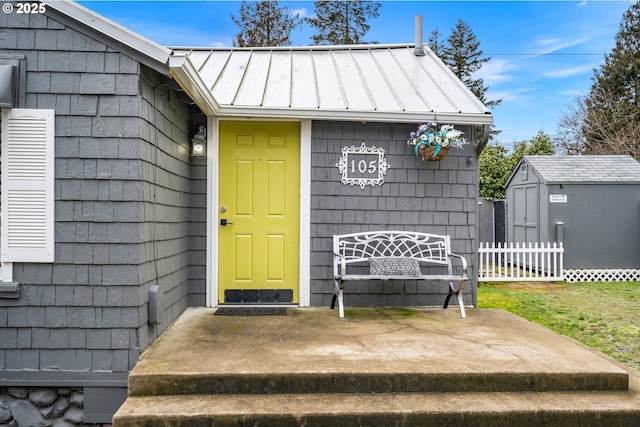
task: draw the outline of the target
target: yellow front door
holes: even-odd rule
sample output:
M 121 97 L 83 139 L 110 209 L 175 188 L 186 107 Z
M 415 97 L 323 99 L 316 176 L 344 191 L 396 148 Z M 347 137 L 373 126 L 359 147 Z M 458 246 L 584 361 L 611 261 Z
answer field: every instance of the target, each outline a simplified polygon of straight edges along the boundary
M 282 303 L 298 301 L 299 239 L 299 222 L 300 128 L 299 123 L 224 121 L 220 123 L 219 190 L 219 282 L 218 303 Z

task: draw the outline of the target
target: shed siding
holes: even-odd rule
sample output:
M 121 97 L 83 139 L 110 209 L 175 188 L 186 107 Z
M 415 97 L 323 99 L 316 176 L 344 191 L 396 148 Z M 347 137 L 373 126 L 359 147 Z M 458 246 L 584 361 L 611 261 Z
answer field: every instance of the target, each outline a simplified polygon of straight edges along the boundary
M 200 227 L 204 218 L 204 165 L 191 169 L 189 153 L 189 109 L 156 73 L 137 62 L 131 56 L 97 41 L 90 37 L 43 15 L 2 14 L 0 18 L 0 54 L 21 54 L 27 57 L 26 108 L 54 109 L 56 114 L 55 162 L 55 262 L 51 264 L 14 264 L 14 279 L 22 284 L 20 299 L 0 299 L 0 370 L 15 384 L 32 376 L 51 384 L 110 384 L 126 388 L 127 373 L 136 363 L 140 350 L 153 341 L 190 303 L 189 293 L 204 295 L 203 266 L 192 267 L 193 263 L 204 264 L 204 233 Z M 150 284 L 161 285 L 165 305 L 161 325 L 147 325 L 147 292 Z M 14 376 L 8 371 L 22 371 Z
M 567 203 L 548 203 L 549 197 L 540 200 L 549 212 L 548 224 L 550 242 L 555 240 L 555 223 L 564 222 L 564 264 L 566 269 L 621 269 L 625 268 L 636 269 L 640 266 L 640 233 L 640 184 L 565 184 L 561 189 L 558 184 L 546 186 L 552 194 L 563 194 L 567 196 Z
M 311 306 L 326 306 L 330 304 L 334 288 L 332 265 L 332 235 L 369 230 L 411 230 L 451 235 L 453 251 L 466 257 L 473 283 L 468 286 L 466 303 L 472 303 L 471 291 L 475 286 L 476 221 L 478 197 L 478 174 L 476 160 L 467 165 L 467 159 L 475 157 L 474 147 L 468 145 L 464 151 L 451 150 L 446 158 L 438 162 L 427 162 L 415 157 L 406 142 L 410 131 L 415 130 L 416 125 L 366 123 L 314 122 L 312 130 L 311 246 Z M 439 287 L 416 285 L 415 281 L 397 282 L 370 281 L 346 283 L 345 297 L 347 306 L 442 305 L 448 284 L 442 283 Z M 389 169 L 381 186 L 362 188 L 341 184 L 339 170 L 335 165 L 340 160 L 342 147 L 354 145 L 358 147 L 362 144 L 384 148 Z M 472 130 L 465 129 L 470 140 Z

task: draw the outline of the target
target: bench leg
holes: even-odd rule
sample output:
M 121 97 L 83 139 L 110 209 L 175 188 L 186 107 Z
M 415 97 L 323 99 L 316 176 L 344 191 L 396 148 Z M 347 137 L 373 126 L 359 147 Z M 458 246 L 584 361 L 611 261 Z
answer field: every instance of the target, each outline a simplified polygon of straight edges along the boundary
M 330 307 L 333 310 L 335 308 L 335 304 L 337 299 L 340 288 L 341 283 L 336 279 L 334 277 L 334 288 L 335 286 L 333 297 L 332 295 L 332 299 Z
M 334 309 L 336 300 L 338 301 L 339 311 L 339 317 L 342 318 L 344 317 L 344 308 L 343 295 L 342 282 L 334 279 L 335 286 L 335 290 L 334 294 L 332 298 L 331 307 L 329 308 Z
M 462 295 L 459 295 L 458 298 L 458 302 L 460 310 L 461 318 L 464 319 L 466 318 L 466 315 L 463 300 Z
M 343 289 L 341 288 L 338 293 L 339 314 L 339 318 L 344 318 L 344 310 L 343 293 Z
M 446 309 L 448 306 L 451 297 L 455 295 L 457 299 L 460 310 L 461 318 L 466 318 L 466 314 L 464 306 L 463 297 L 463 291 L 464 287 L 462 283 L 457 293 L 454 289 L 452 283 L 450 283 L 449 292 L 445 300 L 443 308 Z
M 456 294 L 451 284 L 450 283 L 449 290 L 449 291 L 444 303 L 443 308 L 443 309 L 447 309 L 448 307 L 449 302 L 452 296 Z

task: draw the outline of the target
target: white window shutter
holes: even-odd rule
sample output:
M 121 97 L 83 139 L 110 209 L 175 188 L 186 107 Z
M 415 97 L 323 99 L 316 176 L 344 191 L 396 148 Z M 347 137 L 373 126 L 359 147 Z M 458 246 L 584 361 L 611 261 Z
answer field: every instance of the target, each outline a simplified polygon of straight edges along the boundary
M 2 262 L 54 262 L 54 167 L 55 115 L 54 110 L 30 109 L 3 109 L 2 114 L 2 160 L 0 248 Z

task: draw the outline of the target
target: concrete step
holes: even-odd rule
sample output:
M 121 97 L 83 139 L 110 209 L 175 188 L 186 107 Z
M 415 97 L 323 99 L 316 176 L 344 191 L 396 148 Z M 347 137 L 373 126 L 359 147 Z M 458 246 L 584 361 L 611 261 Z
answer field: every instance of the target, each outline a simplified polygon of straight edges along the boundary
M 628 374 L 620 369 L 600 372 L 587 371 L 583 372 L 502 372 L 482 373 L 466 372 L 452 373 L 404 372 L 376 373 L 320 373 L 244 374 L 211 375 L 197 374 L 164 374 L 141 376 L 131 376 L 129 380 L 129 396 L 167 395 L 226 394 L 283 394 L 306 393 L 414 393 L 437 392 L 508 392 L 512 391 L 531 392 L 560 391 L 612 391 L 628 389 Z
M 370 426 L 464 426 L 484 427 L 507 426 L 547 427 L 551 426 L 630 427 L 640 425 L 640 409 L 636 392 L 552 392 L 530 393 L 386 393 L 237 395 L 160 396 L 128 398 L 114 418 L 113 427 L 138 427 L 235 426 L 307 426 L 337 427 Z

